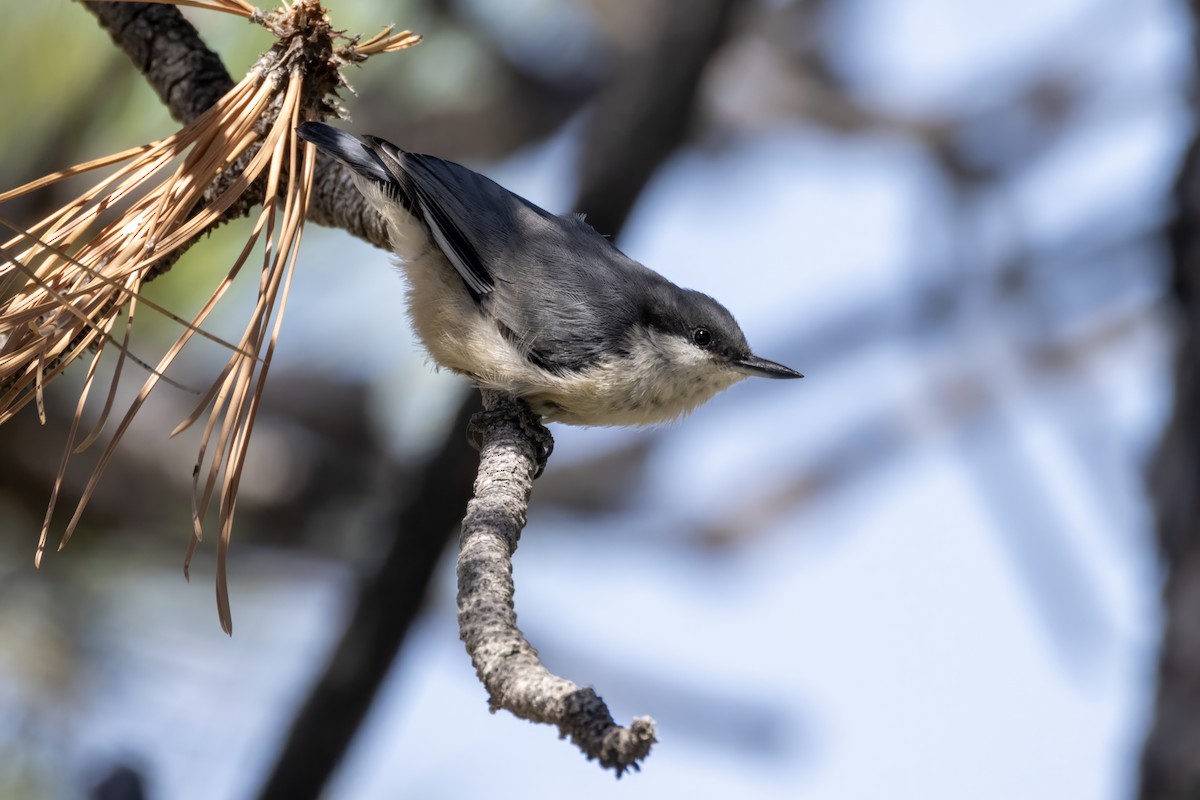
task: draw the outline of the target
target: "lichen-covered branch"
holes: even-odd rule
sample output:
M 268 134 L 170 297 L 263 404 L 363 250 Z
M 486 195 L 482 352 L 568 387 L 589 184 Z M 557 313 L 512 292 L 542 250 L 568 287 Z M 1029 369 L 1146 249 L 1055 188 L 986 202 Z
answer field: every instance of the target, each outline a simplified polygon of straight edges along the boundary
M 484 412 L 474 425 L 481 439 L 480 465 L 475 484 L 475 497 L 468 505 L 462 527 L 458 565 L 458 611 L 461 636 L 479 677 L 488 691 L 492 710 L 505 709 L 524 719 L 557 726 L 561 735 L 574 743 L 589 757 L 620 774 L 629 769 L 636 769 L 656 741 L 654 723 L 649 717 L 636 718 L 628 729 L 616 724 L 603 701 L 595 692 L 552 674 L 541 664 L 537 652 L 516 626 L 511 558 L 524 525 L 534 476 L 538 470 L 539 446 L 535 430 L 541 423 L 525 404 L 505 395 L 484 391 Z

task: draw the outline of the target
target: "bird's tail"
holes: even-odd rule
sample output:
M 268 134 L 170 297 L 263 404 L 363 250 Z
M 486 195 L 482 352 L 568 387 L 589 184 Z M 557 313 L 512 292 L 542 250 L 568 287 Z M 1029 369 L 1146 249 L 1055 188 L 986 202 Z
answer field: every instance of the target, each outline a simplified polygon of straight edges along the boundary
M 300 139 L 313 143 L 320 150 L 338 160 L 363 177 L 370 180 L 387 184 L 395 181 L 394 175 L 384 164 L 368 144 L 359 138 L 324 123 L 310 121 L 300 124 L 296 130 Z

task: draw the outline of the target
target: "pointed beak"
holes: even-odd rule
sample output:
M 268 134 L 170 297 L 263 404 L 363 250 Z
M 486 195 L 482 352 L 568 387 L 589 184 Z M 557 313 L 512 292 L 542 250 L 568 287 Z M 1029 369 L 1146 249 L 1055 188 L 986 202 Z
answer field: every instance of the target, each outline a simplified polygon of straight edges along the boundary
M 735 369 L 748 375 L 778 379 L 792 379 L 804 377 L 802 373 L 777 363 L 751 355 L 742 358 L 734 359 L 732 365 Z

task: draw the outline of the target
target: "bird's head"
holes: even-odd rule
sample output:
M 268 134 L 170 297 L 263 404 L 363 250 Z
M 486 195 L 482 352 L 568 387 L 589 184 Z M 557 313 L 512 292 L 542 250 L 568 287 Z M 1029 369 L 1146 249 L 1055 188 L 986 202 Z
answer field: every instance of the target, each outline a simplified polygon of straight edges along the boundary
M 800 372 L 755 355 L 751 350 L 740 327 L 729 311 L 714 299 L 702 293 L 680 288 L 665 281 L 650 292 L 641 323 L 632 334 L 631 360 L 647 373 L 647 382 L 661 387 L 664 403 L 677 406 L 676 415 L 689 411 L 740 380 L 754 376 L 781 379 L 803 378 Z

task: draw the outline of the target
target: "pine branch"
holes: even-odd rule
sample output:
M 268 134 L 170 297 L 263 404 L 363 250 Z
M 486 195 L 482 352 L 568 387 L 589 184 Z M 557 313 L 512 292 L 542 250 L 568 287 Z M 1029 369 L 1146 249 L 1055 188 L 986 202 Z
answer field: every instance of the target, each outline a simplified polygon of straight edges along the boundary
M 654 722 L 648 717 L 635 718 L 629 729 L 616 725 L 606 705 L 593 689 L 581 687 L 549 672 L 541 663 L 537 653 L 517 627 L 513 600 L 512 557 L 525 523 L 532 483 L 539 468 L 540 421 L 524 403 L 496 392 L 483 391 L 484 411 L 472 425 L 481 435 L 480 463 L 473 498 L 462 525 L 457 573 L 460 635 L 489 696 L 492 711 L 502 708 L 523 719 L 557 726 L 563 738 L 569 738 L 587 757 L 620 774 L 638 768 L 656 740 Z
M 198 33 L 176 6 L 150 3 L 85 2 L 86 6 L 109 33 L 117 47 L 126 54 L 165 104 L 173 117 L 182 123 L 190 122 L 209 108 L 235 84 L 219 57 L 205 45 Z M 320 225 L 340 228 L 365 241 L 383 249 L 391 249 L 383 221 L 354 187 L 348 171 L 332 160 L 321 157 L 315 177 L 312 201 L 308 211 L 309 220 Z M 226 215 L 226 219 L 246 215 L 253 206 L 262 201 L 262 186 L 256 186 L 246 192 L 242 201 Z M 154 272 L 160 273 L 171 264 L 165 264 Z

